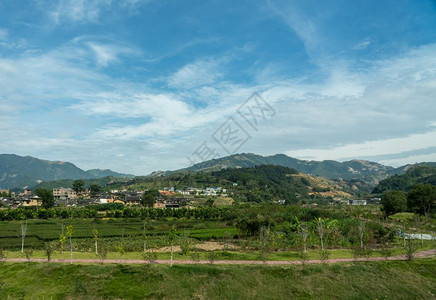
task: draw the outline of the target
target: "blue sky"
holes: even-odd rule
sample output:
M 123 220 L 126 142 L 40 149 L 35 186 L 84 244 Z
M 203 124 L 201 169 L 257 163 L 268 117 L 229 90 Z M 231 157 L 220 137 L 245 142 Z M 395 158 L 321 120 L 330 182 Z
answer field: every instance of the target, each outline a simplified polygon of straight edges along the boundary
M 197 151 L 204 142 L 220 157 L 228 154 L 211 135 L 231 116 L 250 137 L 237 151 L 268 155 L 283 153 L 298 158 L 320 160 L 366 159 L 394 166 L 422 161 L 436 161 L 436 3 L 430 0 L 416 1 L 202 1 L 102 0 L 0 1 L 0 133 L 2 137 L 0 153 L 13 153 L 51 160 L 71 161 L 83 169 L 106 168 L 141 175 L 157 170 L 175 169 L 189 166 L 189 158 L 195 161 L 202 160 Z M 262 119 L 254 129 L 236 112 L 255 91 L 276 113 Z

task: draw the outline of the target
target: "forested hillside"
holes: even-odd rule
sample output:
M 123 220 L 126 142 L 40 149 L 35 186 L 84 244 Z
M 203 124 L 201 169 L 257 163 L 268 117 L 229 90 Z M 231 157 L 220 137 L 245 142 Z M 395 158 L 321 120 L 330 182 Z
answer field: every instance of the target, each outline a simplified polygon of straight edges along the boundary
M 394 175 L 388 178 L 383 180 L 373 189 L 372 193 L 376 194 L 385 192 L 391 190 L 403 191 L 407 192 L 417 183 L 436 185 L 436 166 L 426 165 L 418 165 L 410 167 L 404 174 L 400 175 Z

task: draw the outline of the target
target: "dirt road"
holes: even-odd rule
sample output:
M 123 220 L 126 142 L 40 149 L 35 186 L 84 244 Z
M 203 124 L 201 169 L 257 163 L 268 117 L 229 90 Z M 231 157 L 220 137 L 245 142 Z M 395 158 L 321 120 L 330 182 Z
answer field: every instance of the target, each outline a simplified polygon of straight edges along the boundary
M 215 260 L 212 264 L 243 265 L 298 265 L 303 263 L 300 261 L 265 261 L 231 260 Z M 149 264 L 150 262 L 145 260 L 116 260 L 110 259 L 103 261 L 99 259 L 73 259 L 71 263 L 88 264 L 102 263 L 143 264 Z M 48 262 L 44 259 L 36 258 L 28 260 L 23 258 L 7 258 L 3 261 L 10 262 Z M 172 264 L 211 264 L 211 262 L 207 260 L 194 261 L 190 260 L 174 260 Z M 436 249 L 432 249 L 430 250 L 422 251 L 415 254 L 416 258 L 430 257 L 436 255 Z M 324 262 L 326 263 L 351 262 L 356 260 L 352 258 L 345 258 L 343 259 L 329 259 Z M 368 258 L 359 258 L 357 261 L 377 261 L 386 260 L 384 257 L 372 257 Z M 388 257 L 387 260 L 406 260 L 407 259 L 405 255 Z M 52 259 L 51 262 L 56 263 L 70 263 L 70 259 Z M 321 260 L 306 260 L 305 264 L 315 264 L 324 263 Z M 151 262 L 156 264 L 170 264 L 170 260 L 158 260 Z

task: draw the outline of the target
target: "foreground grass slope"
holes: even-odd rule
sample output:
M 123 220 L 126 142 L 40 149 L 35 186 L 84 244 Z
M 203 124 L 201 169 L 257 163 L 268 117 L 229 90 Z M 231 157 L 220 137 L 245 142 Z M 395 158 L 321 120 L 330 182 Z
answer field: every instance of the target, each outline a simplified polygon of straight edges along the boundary
M 0 266 L 0 299 L 141 299 L 145 298 L 162 299 L 284 299 L 307 298 L 327 299 L 331 298 L 354 299 L 434 299 L 436 292 L 436 257 L 412 261 L 343 263 L 342 264 L 277 267 L 263 266 L 235 266 L 189 265 L 172 267 L 161 265 L 92 265 L 36 263 L 5 263 Z

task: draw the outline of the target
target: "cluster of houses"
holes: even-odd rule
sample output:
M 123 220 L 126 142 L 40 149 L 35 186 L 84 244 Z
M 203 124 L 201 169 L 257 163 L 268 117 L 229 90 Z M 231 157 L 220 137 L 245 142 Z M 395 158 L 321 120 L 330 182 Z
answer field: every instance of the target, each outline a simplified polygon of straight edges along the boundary
M 2 207 L 9 207 L 14 208 L 18 207 L 41 206 L 42 204 L 42 199 L 36 195 L 31 192 L 33 191 L 25 189 L 21 194 L 20 192 L 17 196 L 14 192 L 9 192 L 9 190 L 0 190 L 0 194 L 6 194 L 9 196 L 1 196 L 0 199 L 0 203 Z
M 95 204 L 119 203 L 128 206 L 140 205 L 144 191 L 111 190 L 110 192 L 93 195 L 89 192 L 85 192 L 78 195 L 72 188 L 55 188 L 53 191 L 55 206 L 62 206 L 66 207 L 83 206 Z M 193 208 L 187 196 L 228 196 L 226 189 L 219 187 L 208 187 L 203 189 L 199 188 L 190 187 L 183 190 L 177 190 L 173 187 L 166 187 L 162 190 L 159 190 L 159 196 L 155 196 L 154 208 L 177 208 L 182 207 Z M 0 208 L 12 208 L 23 207 L 42 206 L 42 199 L 36 195 L 30 190 L 27 189 L 17 195 L 6 190 L 0 190 Z M 359 205 L 380 204 L 381 198 L 373 198 L 369 199 L 345 199 L 338 202 L 332 200 L 332 204 Z M 278 204 L 285 204 L 285 200 L 282 199 L 273 201 Z
M 93 195 L 88 191 L 78 194 L 73 189 L 60 187 L 52 190 L 54 198 L 54 205 L 68 207 L 84 206 L 92 204 L 96 204 L 119 203 L 128 206 L 140 205 L 144 191 L 110 190 L 112 191 Z M 184 190 L 175 190 L 174 187 L 166 187 L 162 190 L 159 190 L 159 196 L 155 197 L 155 202 L 153 206 L 156 208 L 175 208 L 184 207 L 193 208 L 188 198 L 183 196 L 192 195 L 197 195 L 216 196 L 220 195 L 227 196 L 226 189 L 219 187 L 209 187 L 204 189 L 194 188 L 191 187 Z M 0 196 L 0 207 L 7 208 L 11 208 L 35 206 L 42 206 L 42 199 L 36 195 L 31 190 L 27 190 L 17 195 L 8 191 L 10 190 L 2 190 L 3 194 L 8 194 L 8 196 Z

